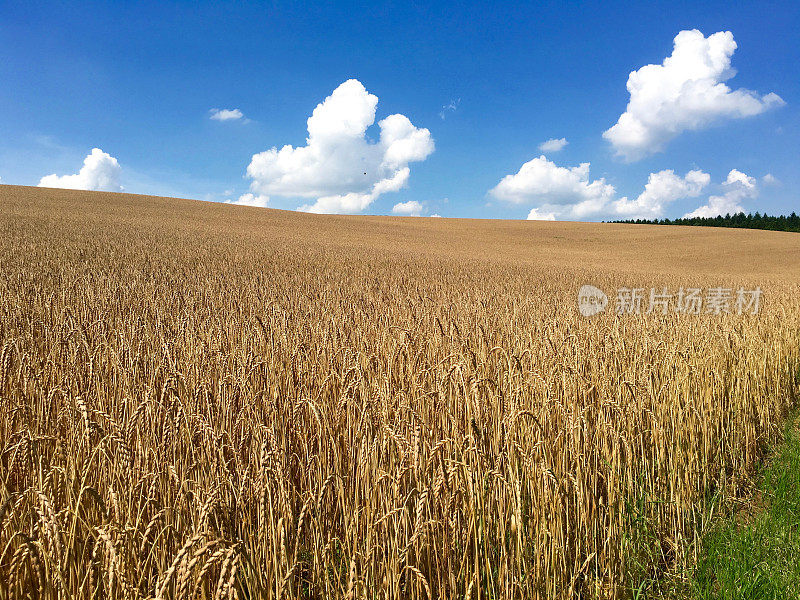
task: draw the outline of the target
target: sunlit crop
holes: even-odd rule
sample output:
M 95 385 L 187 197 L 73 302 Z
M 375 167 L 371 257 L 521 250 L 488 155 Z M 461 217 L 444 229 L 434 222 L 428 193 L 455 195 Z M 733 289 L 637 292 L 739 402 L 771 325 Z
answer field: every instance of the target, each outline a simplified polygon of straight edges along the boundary
M 0 598 L 526 598 L 619 597 L 638 579 L 673 571 L 692 561 L 693 543 L 706 524 L 710 505 L 746 493 L 765 443 L 778 437 L 796 395 L 800 318 L 796 266 L 756 281 L 734 265 L 717 277 L 663 259 L 659 245 L 640 238 L 632 255 L 609 255 L 626 226 L 529 224 L 506 224 L 307 216 L 227 206 L 75 192 L 42 192 L 9 187 L 0 200 L 0 348 Z M 762 312 L 754 315 L 615 315 L 613 309 L 589 319 L 578 315 L 575 295 L 580 284 L 683 286 L 698 283 L 757 283 L 766 290 Z M 593 258 L 565 250 L 561 261 L 540 252 L 561 235 L 598 238 L 607 255 Z M 769 250 L 776 264 L 799 247 L 792 234 L 759 233 L 765 244 L 779 235 L 787 253 Z M 749 232 L 722 232 L 699 242 L 716 249 Z

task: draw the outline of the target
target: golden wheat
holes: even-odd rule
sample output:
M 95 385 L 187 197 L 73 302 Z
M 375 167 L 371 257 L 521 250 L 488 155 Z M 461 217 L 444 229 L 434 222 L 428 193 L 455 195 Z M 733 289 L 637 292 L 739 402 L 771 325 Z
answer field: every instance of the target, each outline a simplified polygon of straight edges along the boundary
M 1 186 L 0 200 L 2 272 L 0 286 L 0 598 L 611 598 L 625 596 L 633 582 L 691 565 L 696 541 L 708 523 L 709 507 L 747 493 L 755 467 L 796 402 L 800 332 L 800 239 L 792 234 L 624 226 L 323 217 L 170 200 Z M 576 310 L 576 291 L 583 282 L 603 287 L 762 286 L 766 301 L 759 315 L 616 315 L 611 311 L 586 320 Z

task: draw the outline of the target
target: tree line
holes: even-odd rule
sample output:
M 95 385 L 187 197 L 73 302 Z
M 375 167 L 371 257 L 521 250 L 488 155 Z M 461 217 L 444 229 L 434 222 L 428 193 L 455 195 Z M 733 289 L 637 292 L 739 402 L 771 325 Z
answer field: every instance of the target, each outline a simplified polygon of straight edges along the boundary
M 723 216 L 719 215 L 715 217 L 696 217 L 672 219 L 667 218 L 650 220 L 646 219 L 636 219 L 613 221 L 615 223 L 644 224 L 677 225 L 742 228 L 800 232 L 800 217 L 794 212 L 789 215 L 771 216 L 757 212 L 753 214 L 740 212 L 733 215 L 729 214 Z

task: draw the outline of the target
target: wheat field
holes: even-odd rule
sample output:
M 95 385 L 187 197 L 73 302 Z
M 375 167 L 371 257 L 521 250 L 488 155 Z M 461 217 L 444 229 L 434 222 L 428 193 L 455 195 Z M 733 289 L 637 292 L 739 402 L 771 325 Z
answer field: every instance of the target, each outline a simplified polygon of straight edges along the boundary
M 800 388 L 800 236 L 791 233 L 675 227 L 314 215 L 144 196 L 0 186 L 0 600 L 15 598 L 369 598 L 623 598 L 640 580 L 678 572 L 692 563 L 697 541 L 715 512 L 746 496 L 766 444 L 778 438 Z M 577 312 L 577 290 L 584 283 L 612 291 L 619 287 L 760 286 L 764 299 L 758 315 L 615 314 L 613 309 L 588 319 Z

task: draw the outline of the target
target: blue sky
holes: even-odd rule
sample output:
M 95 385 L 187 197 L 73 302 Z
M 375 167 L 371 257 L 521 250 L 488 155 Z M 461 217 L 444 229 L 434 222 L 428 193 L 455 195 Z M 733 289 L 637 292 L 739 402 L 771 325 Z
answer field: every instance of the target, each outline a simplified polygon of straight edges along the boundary
M 80 186 L 222 201 L 238 199 L 277 208 L 378 214 L 435 214 L 449 217 L 601 219 L 647 216 L 677 217 L 701 207 L 732 206 L 772 213 L 800 211 L 800 176 L 796 165 L 800 147 L 799 7 L 797 3 L 546 3 L 499 7 L 494 3 L 305 4 L 301 3 L 80 3 L 4 2 L 0 14 L 0 183 L 36 185 L 47 175 L 77 175 L 93 147 L 103 150 L 88 160 L 107 178 L 48 179 L 51 185 Z M 603 136 L 620 118 L 632 98 L 625 86 L 630 73 L 650 64 L 659 65 L 672 54 L 677 34 L 695 29 L 702 33 L 686 37 L 686 58 L 669 73 L 648 75 L 636 118 L 646 123 L 649 139 L 633 148 Z M 719 54 L 734 68 L 700 76 L 701 82 L 678 100 L 650 97 L 670 81 L 684 91 L 683 73 Z M 340 88 L 319 116 L 317 136 L 306 151 L 307 121 L 316 107 Z M 239 109 L 242 119 L 210 119 L 212 109 Z M 558 152 L 538 150 L 542 141 L 564 138 L 569 143 Z M 362 138 L 340 123 L 370 124 L 371 109 L 376 117 Z M 281 158 L 266 151 L 293 145 Z M 378 124 L 397 113 L 406 119 Z

